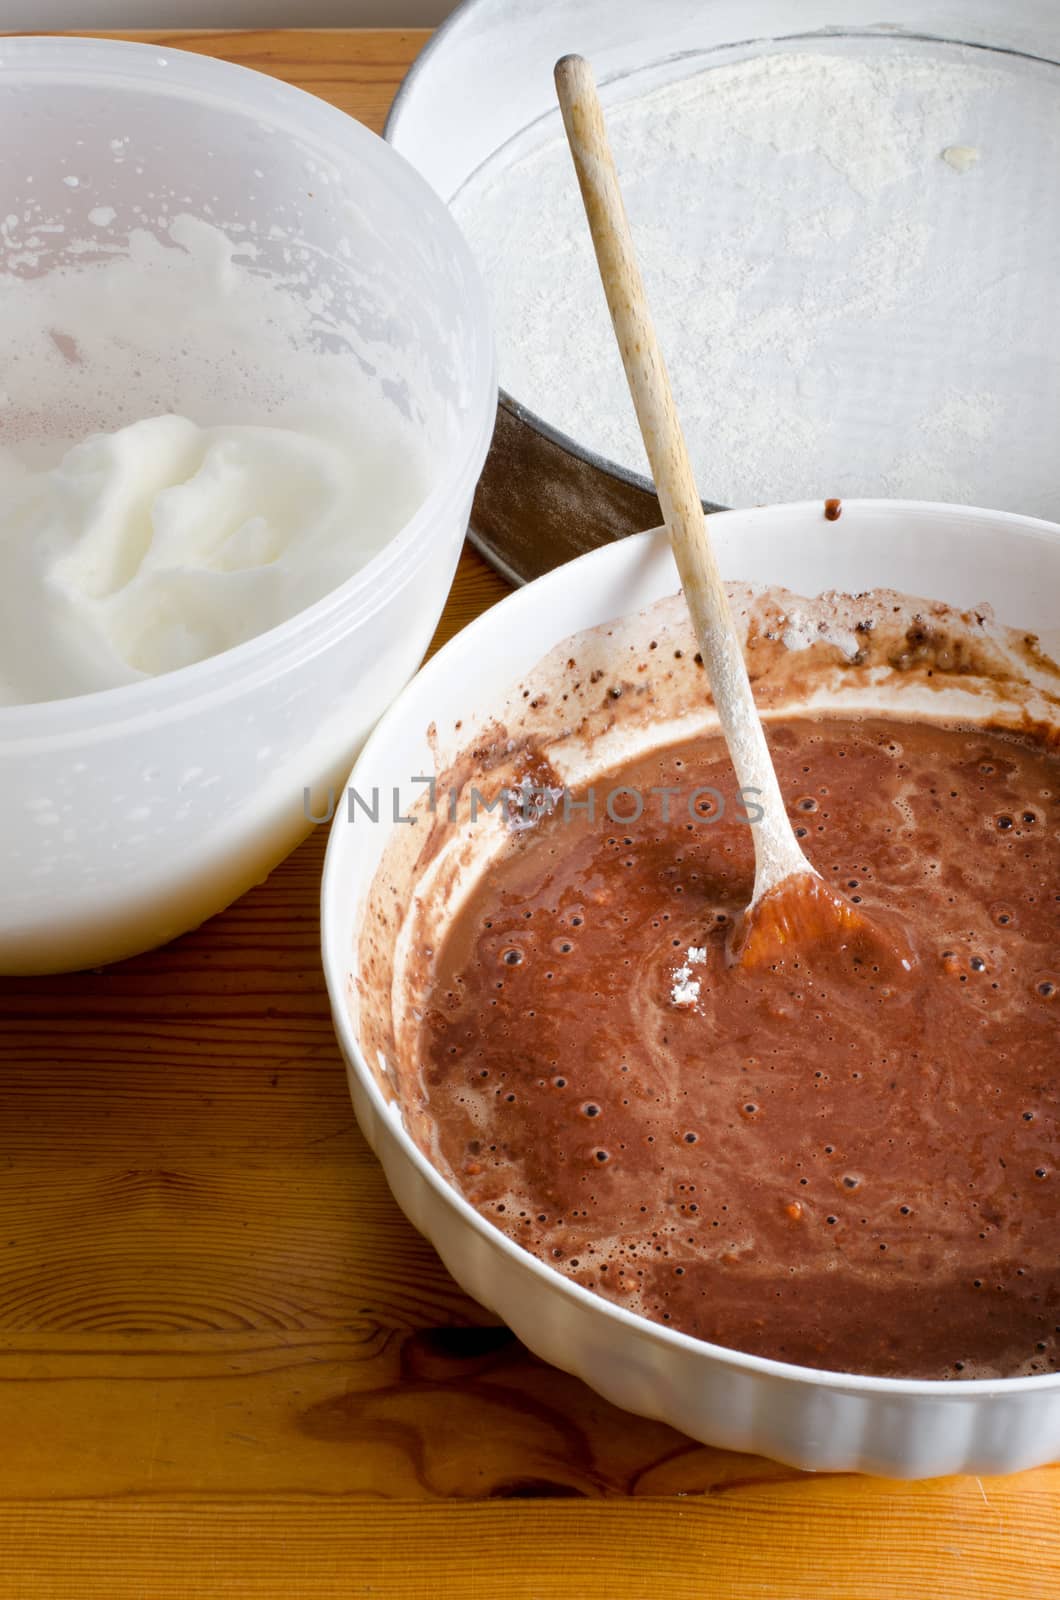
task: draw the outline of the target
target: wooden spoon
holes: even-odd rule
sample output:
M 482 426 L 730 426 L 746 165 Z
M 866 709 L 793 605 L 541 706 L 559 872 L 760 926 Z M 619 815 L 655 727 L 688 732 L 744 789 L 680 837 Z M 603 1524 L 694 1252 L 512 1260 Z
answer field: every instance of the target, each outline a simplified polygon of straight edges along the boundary
M 866 919 L 847 901 L 832 891 L 804 856 L 786 812 L 708 532 L 705 517 L 647 301 L 591 68 L 583 58 L 572 54 L 559 60 L 555 69 L 556 88 L 613 325 L 680 576 L 722 728 L 741 790 L 762 808 L 761 820 L 753 825 L 756 870 L 753 897 L 737 939 L 737 956 L 747 967 L 771 963 L 823 939 L 845 945 L 867 929 Z

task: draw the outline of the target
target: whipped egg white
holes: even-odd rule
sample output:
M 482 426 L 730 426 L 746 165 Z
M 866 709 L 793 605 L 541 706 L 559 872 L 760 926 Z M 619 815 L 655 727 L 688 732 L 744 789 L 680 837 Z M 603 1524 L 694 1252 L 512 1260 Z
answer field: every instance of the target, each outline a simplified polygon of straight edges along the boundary
M 70 255 L 66 267 L 43 272 L 39 261 L 0 254 L 0 517 L 0 705 L 42 702 L 112 688 L 203 660 L 277 626 L 343 583 L 399 532 L 425 498 L 438 441 L 412 399 L 424 382 L 415 341 L 388 348 L 383 364 L 368 336 L 355 334 L 297 261 L 283 280 L 260 269 L 253 241 L 233 239 L 202 220 L 180 215 L 156 234 L 139 228 L 100 254 Z

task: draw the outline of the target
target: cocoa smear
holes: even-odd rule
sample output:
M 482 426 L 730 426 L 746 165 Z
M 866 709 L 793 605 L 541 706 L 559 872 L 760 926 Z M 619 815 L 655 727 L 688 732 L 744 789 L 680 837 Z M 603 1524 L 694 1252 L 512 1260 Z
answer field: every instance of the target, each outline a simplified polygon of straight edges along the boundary
M 627 824 L 555 813 L 512 841 L 465 903 L 437 954 L 417 1047 L 434 1156 L 473 1204 L 508 1236 L 579 1283 L 674 1329 L 755 1354 L 845 1372 L 932 1378 L 1047 1372 L 1060 1362 L 1060 1275 L 1055 1246 L 1060 1210 L 1057 898 L 1054 839 L 1060 760 L 1025 740 L 972 730 L 864 719 L 773 725 L 769 738 L 791 815 L 823 877 L 878 923 L 900 922 L 917 955 L 911 972 L 882 971 L 838 943 L 752 975 L 729 959 L 726 939 L 753 890 L 753 852 L 721 739 L 697 739 L 641 758 L 597 781 L 598 791 L 674 788 L 665 822 L 660 807 Z
M 416 826 L 394 828 L 357 925 L 358 973 L 348 986 L 349 1010 L 365 1056 L 385 1096 L 399 1105 L 406 1127 L 425 1152 L 446 1171 L 423 1077 L 420 1033 L 447 930 L 510 845 L 513 830 L 499 814 L 467 826 L 470 791 L 474 785 L 497 786 L 535 773 L 546 783 L 581 784 L 631 756 L 713 732 L 717 725 L 683 600 L 678 593 L 638 614 L 576 635 L 548 653 L 530 677 L 487 699 L 492 717 L 477 726 L 469 711 L 452 726 L 433 730 L 439 803 L 432 812 L 424 795 L 415 808 Z M 759 706 L 772 718 L 794 706 L 801 714 L 792 731 L 800 738 L 821 716 L 886 711 L 900 718 L 965 721 L 1032 738 L 1055 750 L 1060 726 L 1060 670 L 1035 635 L 999 626 L 987 607 L 966 611 L 884 590 L 806 600 L 778 589 L 762 593 L 731 584 L 729 594 Z M 449 797 L 455 794 L 456 825 L 448 819 Z

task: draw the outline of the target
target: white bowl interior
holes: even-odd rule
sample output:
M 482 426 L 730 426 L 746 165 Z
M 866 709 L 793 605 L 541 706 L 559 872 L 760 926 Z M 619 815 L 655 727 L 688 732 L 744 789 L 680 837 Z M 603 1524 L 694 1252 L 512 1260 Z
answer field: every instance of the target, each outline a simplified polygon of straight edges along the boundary
M 826 521 L 819 502 L 727 512 L 711 517 L 711 534 L 725 579 L 785 588 L 807 597 L 832 590 L 850 594 L 882 586 L 962 608 L 990 605 L 999 623 L 1036 632 L 1054 658 L 1060 651 L 1060 625 L 1054 601 L 1060 579 L 1060 535 L 1055 524 L 973 508 L 881 501 L 846 502 L 839 522 Z M 518 591 L 462 632 L 422 671 L 374 733 L 350 779 L 363 794 L 380 784 L 386 793 L 397 783 L 403 807 L 412 804 L 423 792 L 410 778 L 431 771 L 466 739 L 471 721 L 487 721 L 503 704 L 510 686 L 535 666 L 553 646 L 575 633 L 636 612 L 678 589 L 677 576 L 664 530 L 653 530 L 595 551 Z M 344 828 L 337 820 L 325 888 L 325 940 L 344 940 L 343 960 L 348 960 L 350 931 L 358 927 L 358 910 L 387 841 L 386 827 Z

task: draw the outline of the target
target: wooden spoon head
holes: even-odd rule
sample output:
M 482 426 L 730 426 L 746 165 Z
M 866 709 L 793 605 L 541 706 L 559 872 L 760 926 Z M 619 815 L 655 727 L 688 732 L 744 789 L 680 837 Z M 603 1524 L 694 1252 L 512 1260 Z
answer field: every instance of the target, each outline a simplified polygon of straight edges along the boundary
M 894 977 L 909 973 L 915 964 L 913 953 L 900 930 L 872 919 L 830 888 L 815 871 L 792 873 L 751 904 L 735 936 L 732 953 L 740 965 L 750 970 L 776 965 L 802 955 L 812 959 L 814 951 L 848 956 L 854 964 L 865 962 Z

